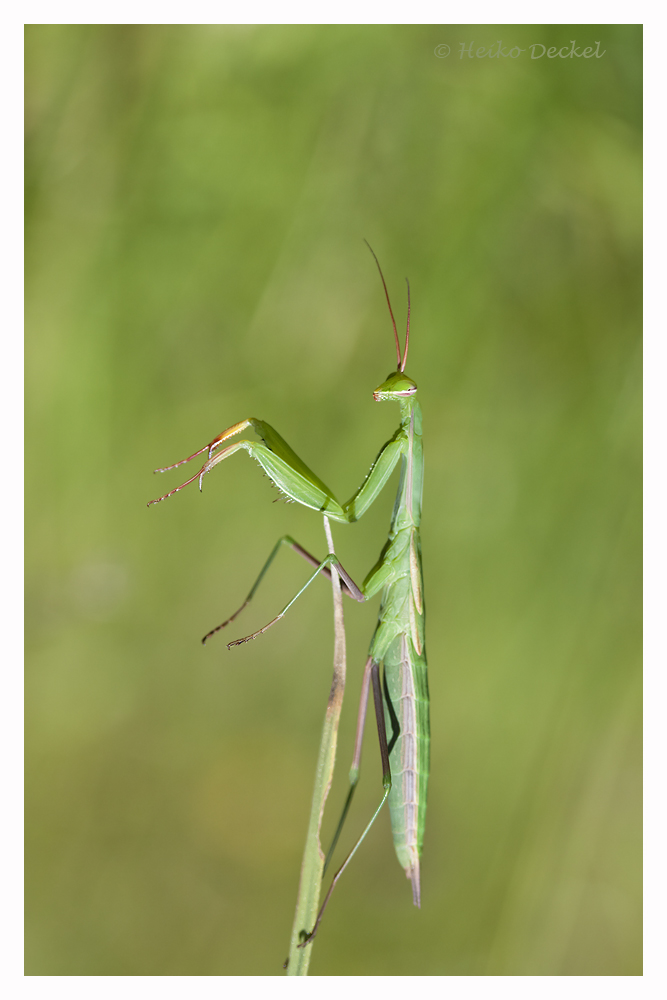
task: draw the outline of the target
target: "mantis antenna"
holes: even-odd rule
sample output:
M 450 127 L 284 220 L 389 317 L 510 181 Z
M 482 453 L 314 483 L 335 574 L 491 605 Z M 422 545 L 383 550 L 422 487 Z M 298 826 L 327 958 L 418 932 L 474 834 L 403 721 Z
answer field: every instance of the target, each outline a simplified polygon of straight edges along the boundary
M 410 320 L 410 290 L 408 278 L 406 278 L 408 297 L 408 307 L 405 346 L 403 355 L 401 359 L 400 345 L 395 321 L 386 284 L 380 264 L 375 253 L 367 240 L 364 240 L 374 258 L 380 274 L 391 318 L 395 337 L 395 342 L 397 354 L 397 371 L 404 372 L 407 360 L 409 342 Z

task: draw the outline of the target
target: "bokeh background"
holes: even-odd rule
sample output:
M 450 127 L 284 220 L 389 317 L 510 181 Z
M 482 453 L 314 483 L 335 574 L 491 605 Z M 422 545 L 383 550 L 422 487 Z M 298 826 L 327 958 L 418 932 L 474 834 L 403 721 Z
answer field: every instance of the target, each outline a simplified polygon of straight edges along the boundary
M 222 639 L 202 648 L 198 639 L 239 605 L 276 538 L 288 531 L 317 554 L 326 548 L 317 514 L 279 501 L 258 467 L 242 454 L 167 502 L 147 510 L 145 502 L 181 481 L 182 470 L 155 478 L 151 469 L 182 458 L 246 415 L 269 420 L 343 500 L 353 492 L 397 422 L 397 409 L 372 403 L 371 391 L 395 365 L 391 328 L 367 238 L 379 254 L 402 325 L 407 274 L 413 295 L 413 335 L 408 372 L 419 384 L 425 431 L 424 562 L 432 707 L 432 778 L 423 865 L 423 909 L 417 912 L 392 848 L 388 816 L 381 817 L 335 896 L 313 951 L 312 975 L 640 975 L 640 132 L 641 28 L 635 25 L 245 26 L 205 25 L 30 25 L 27 30 L 27 973 L 31 975 L 280 975 L 288 943 L 332 654 L 331 589 L 315 584 L 281 624 L 252 644 L 228 652 Z M 339 745 L 339 767 L 325 827 L 330 833 L 345 793 L 361 673 L 378 598 L 367 607 L 347 606 L 349 680 Z M 334 528 L 338 553 L 354 577 L 362 579 L 384 543 L 393 500 L 390 489 L 359 524 Z M 286 552 L 229 639 L 271 618 L 308 575 L 302 562 Z M 593 59 L 459 58 L 459 44 L 570 46 L 571 39 L 605 54 Z M 364 774 L 347 834 L 349 844 L 379 799 L 380 771 L 374 735 L 368 732 Z

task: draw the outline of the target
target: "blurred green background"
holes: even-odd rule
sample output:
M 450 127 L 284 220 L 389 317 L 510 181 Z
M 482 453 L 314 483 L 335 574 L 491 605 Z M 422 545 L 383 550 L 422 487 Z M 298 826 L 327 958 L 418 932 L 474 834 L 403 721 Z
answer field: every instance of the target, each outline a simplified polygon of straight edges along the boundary
M 257 465 L 238 455 L 205 480 L 150 510 L 145 502 L 182 481 L 181 470 L 156 479 L 151 469 L 180 459 L 246 415 L 269 420 L 342 500 L 354 491 L 399 418 L 396 407 L 374 405 L 370 392 L 395 365 L 391 328 L 367 237 L 383 265 L 402 326 L 407 274 L 413 291 L 413 333 L 408 372 L 420 384 L 426 463 L 423 532 L 432 715 L 432 779 L 423 862 L 423 909 L 415 910 L 382 815 L 335 896 L 313 951 L 312 975 L 640 975 L 640 135 L 641 27 L 633 25 L 376 26 L 34 25 L 27 27 L 27 829 L 27 973 L 31 975 L 280 975 L 288 943 L 332 656 L 331 592 L 324 584 L 311 587 L 287 619 L 260 640 L 229 652 L 221 639 L 202 649 L 199 638 L 238 606 L 277 537 L 288 531 L 316 554 L 326 550 L 321 521 L 311 510 L 279 502 Z M 367 607 L 347 605 L 349 679 L 327 830 L 331 832 L 346 789 L 361 671 L 377 611 L 377 598 Z M 358 525 L 334 528 L 338 554 L 354 577 L 362 580 L 386 539 L 393 487 Z M 272 618 L 308 572 L 287 552 L 229 639 Z M 570 46 L 570 38 L 606 53 L 594 59 L 459 58 L 459 43 Z M 347 834 L 350 843 L 381 794 L 376 738 L 368 731 L 364 774 Z

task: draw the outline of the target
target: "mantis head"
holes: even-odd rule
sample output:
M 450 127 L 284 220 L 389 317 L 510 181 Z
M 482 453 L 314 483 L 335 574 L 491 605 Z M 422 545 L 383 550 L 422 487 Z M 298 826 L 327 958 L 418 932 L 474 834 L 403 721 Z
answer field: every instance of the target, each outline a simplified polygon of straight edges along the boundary
M 397 371 L 390 374 L 387 378 L 373 393 L 374 401 L 381 401 L 404 398 L 414 395 L 418 389 L 414 381 L 404 374 L 408 354 L 410 322 L 410 286 L 406 277 L 408 301 L 405 347 L 401 357 L 400 345 L 393 313 L 384 277 L 378 260 L 369 243 L 365 241 L 375 260 L 380 274 L 393 326 L 397 356 Z
M 400 370 L 390 374 L 387 378 L 373 393 L 373 397 L 375 401 L 383 401 L 404 398 L 416 394 L 417 390 L 417 384 Z

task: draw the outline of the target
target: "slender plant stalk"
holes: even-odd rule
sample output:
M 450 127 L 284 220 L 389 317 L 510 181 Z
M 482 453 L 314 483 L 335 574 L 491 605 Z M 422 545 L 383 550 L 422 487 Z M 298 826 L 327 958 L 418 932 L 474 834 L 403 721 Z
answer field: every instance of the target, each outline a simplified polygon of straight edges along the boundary
M 317 764 L 314 792 L 302 865 L 295 917 L 291 938 L 287 970 L 287 976 L 307 976 L 313 942 L 302 948 L 297 947 L 303 937 L 314 927 L 318 912 L 325 857 L 320 841 L 320 832 L 325 803 L 332 783 L 337 743 L 338 728 L 344 693 L 346 672 L 346 651 L 342 595 L 339 576 L 333 564 L 331 570 L 334 616 L 334 650 L 333 677 L 324 722 Z M 324 528 L 330 554 L 335 554 L 329 520 L 324 516 Z

